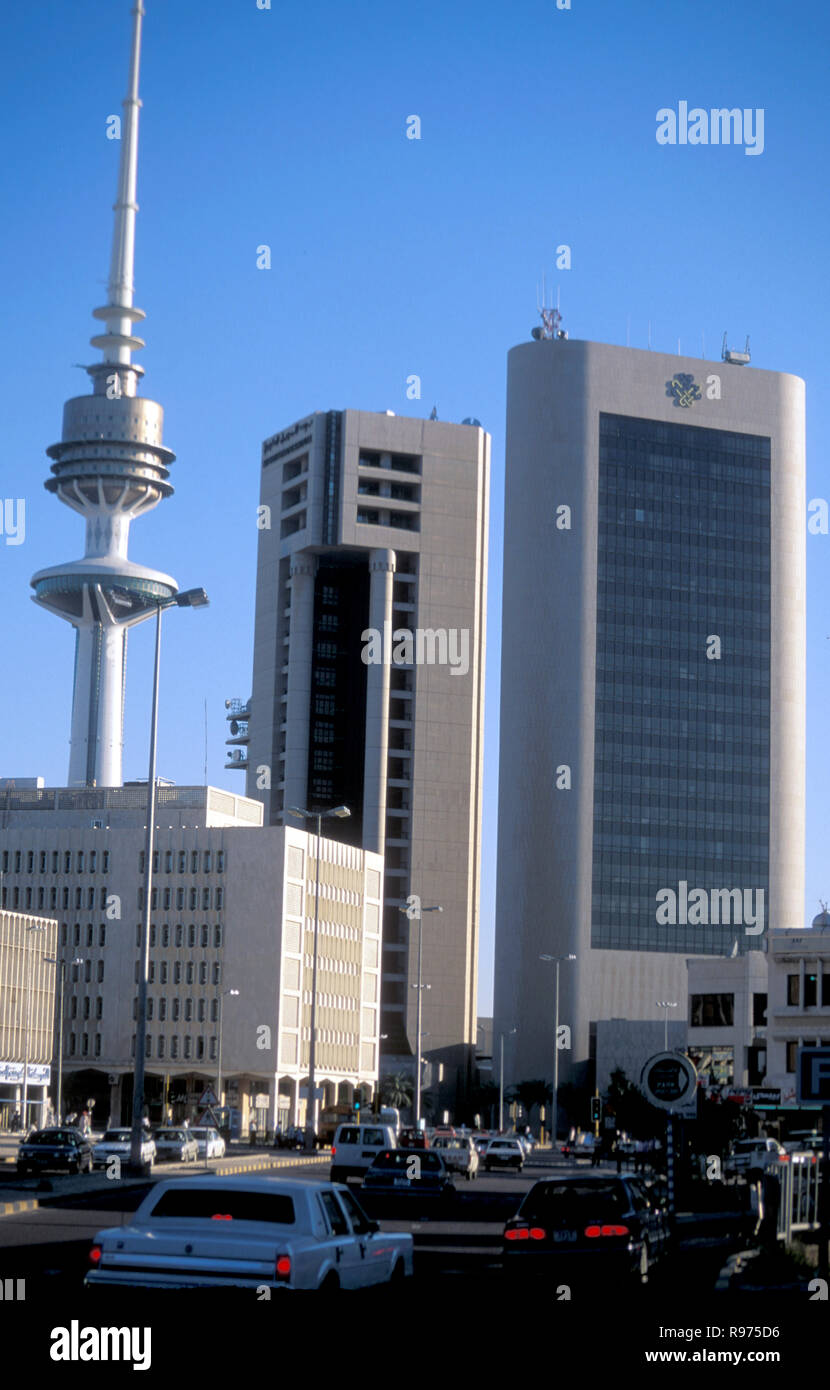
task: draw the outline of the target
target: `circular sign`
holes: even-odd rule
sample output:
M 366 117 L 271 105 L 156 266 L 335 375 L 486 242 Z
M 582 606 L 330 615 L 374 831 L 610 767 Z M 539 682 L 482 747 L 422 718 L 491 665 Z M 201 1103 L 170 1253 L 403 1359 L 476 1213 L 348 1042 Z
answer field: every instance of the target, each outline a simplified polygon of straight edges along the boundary
M 650 1058 L 642 1069 L 641 1084 L 648 1100 L 662 1108 L 671 1109 L 688 1104 L 696 1093 L 697 1072 L 688 1057 L 678 1052 L 661 1052 Z

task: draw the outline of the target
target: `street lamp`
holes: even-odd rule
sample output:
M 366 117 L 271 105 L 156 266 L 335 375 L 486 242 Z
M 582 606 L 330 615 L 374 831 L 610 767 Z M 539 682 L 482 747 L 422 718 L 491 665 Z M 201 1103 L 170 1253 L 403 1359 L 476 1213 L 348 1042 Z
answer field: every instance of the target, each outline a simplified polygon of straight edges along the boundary
M 500 1070 L 499 1093 L 499 1133 L 503 1132 L 504 1081 L 504 1044 L 505 1032 L 500 1033 Z M 517 1033 L 518 1029 L 515 1027 L 508 1031 L 508 1037 Z
M 295 807 L 288 808 L 288 813 L 304 820 L 316 820 L 316 865 L 315 900 L 312 964 L 312 985 L 311 994 L 308 1099 L 305 1134 L 305 1147 L 308 1152 L 314 1150 L 317 1122 L 317 1107 L 315 1070 L 316 1056 L 316 998 L 317 990 L 320 860 L 320 848 L 322 820 L 331 817 L 342 819 L 350 817 L 351 813 L 347 806 L 340 805 L 323 812 L 314 812 Z
M 58 1043 L 57 1052 L 58 1072 L 56 1106 L 56 1121 L 59 1126 L 62 1122 L 62 1064 L 63 1032 L 66 962 L 63 958 L 49 957 L 43 957 L 46 962 L 59 966 L 58 976 L 59 980 L 58 997 Z M 74 967 L 83 963 L 83 958 L 77 957 L 70 962 Z
M 240 991 L 236 989 L 228 989 L 223 991 L 217 991 L 218 1003 L 218 1055 L 217 1078 L 217 1105 L 222 1109 L 222 1058 L 223 1036 L 223 1010 L 222 1001 L 225 996 L 239 996 Z
M 131 1132 L 130 1167 L 133 1172 L 143 1175 L 145 1168 L 142 1156 L 148 978 L 149 972 L 149 948 L 155 827 L 155 798 L 157 736 L 162 610 L 173 606 L 197 608 L 207 606 L 209 602 L 205 589 L 198 588 L 179 592 L 173 597 L 156 603 L 156 635 L 151 710 L 149 766 L 147 797 L 147 820 L 145 846 L 144 895 L 141 935 L 134 1077 Z
M 32 957 L 34 950 L 33 945 L 31 951 L 27 948 L 27 998 L 26 1021 L 25 1052 L 22 1109 L 22 1123 L 24 1137 L 27 1131 L 28 1080 L 30 1049 L 31 1014 L 32 972 Z M 26 932 L 42 932 L 46 930 L 46 923 L 33 923 L 25 928 Z
M 556 966 L 555 989 L 555 1016 L 553 1085 L 551 1115 L 551 1138 L 552 1152 L 555 1153 L 558 1124 L 558 1072 L 559 1068 L 558 1057 L 559 1048 L 558 1043 L 559 1015 L 559 974 L 560 962 L 564 960 L 571 961 L 576 959 L 576 954 L 570 953 L 563 955 L 556 955 L 542 954 L 539 958 L 547 962 L 554 961 Z
M 422 992 L 431 989 L 431 985 L 424 985 L 422 981 L 422 912 L 443 912 L 443 906 L 437 905 L 424 907 L 414 904 L 408 907 L 399 906 L 399 911 L 406 914 L 409 920 L 418 918 L 418 931 L 417 983 L 410 986 L 417 991 L 416 1028 L 416 1047 L 417 1065 L 416 1063 L 414 1122 L 416 1130 L 420 1129 L 421 1107 L 421 1054 L 422 1032 Z
M 666 1011 L 665 1016 L 664 1050 L 668 1051 L 668 1026 L 669 1010 L 678 1007 L 678 1001 L 656 1001 L 656 1006 Z

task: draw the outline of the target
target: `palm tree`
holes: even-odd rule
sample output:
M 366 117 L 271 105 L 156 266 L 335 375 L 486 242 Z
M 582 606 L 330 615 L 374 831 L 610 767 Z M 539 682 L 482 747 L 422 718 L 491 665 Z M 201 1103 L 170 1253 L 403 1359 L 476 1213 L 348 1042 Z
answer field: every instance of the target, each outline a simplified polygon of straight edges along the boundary
M 537 1106 L 545 1105 L 549 1103 L 552 1088 L 549 1083 L 541 1079 L 534 1079 L 519 1082 L 511 1088 L 510 1098 L 521 1103 L 527 1113 L 529 1119 L 532 1109 Z
M 398 1109 L 404 1108 L 412 1103 L 413 1093 L 413 1083 L 411 1079 L 400 1073 L 387 1076 L 381 1081 L 380 1092 L 382 1103 Z

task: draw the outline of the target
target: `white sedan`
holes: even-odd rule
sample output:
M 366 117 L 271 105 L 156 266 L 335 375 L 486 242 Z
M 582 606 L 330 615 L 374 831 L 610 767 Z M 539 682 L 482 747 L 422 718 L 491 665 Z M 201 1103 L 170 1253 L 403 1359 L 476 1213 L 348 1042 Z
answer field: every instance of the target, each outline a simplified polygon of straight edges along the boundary
M 122 1162 L 129 1162 L 131 1149 L 131 1130 L 128 1128 L 106 1129 L 101 1140 L 93 1146 L 92 1161 L 94 1167 L 106 1168 L 111 1159 L 116 1157 Z M 152 1167 L 156 1157 L 156 1145 L 152 1136 L 143 1136 L 142 1141 L 142 1162 Z
M 207 1160 L 224 1157 L 226 1152 L 225 1140 L 215 1128 L 203 1126 L 191 1127 L 189 1132 L 195 1138 L 198 1148 L 198 1158 Z
M 347 1186 L 322 1181 L 306 1182 L 263 1176 L 214 1177 L 206 1176 L 158 1182 L 139 1207 L 130 1225 L 99 1231 L 91 1249 L 86 1286 L 115 1285 L 161 1289 L 224 1287 L 247 1288 L 261 1297 L 263 1290 L 323 1290 L 356 1289 L 390 1282 L 396 1285 L 413 1273 L 413 1237 L 409 1234 L 384 1232 L 366 1214 Z

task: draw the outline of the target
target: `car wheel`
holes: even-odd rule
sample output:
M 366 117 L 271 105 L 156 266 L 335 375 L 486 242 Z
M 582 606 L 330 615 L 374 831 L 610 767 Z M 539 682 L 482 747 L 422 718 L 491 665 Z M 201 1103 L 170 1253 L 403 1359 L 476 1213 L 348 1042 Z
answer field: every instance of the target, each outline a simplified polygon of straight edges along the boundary
M 344 1183 L 347 1179 L 347 1171 L 341 1168 L 332 1167 L 330 1173 L 330 1181 L 333 1183 Z
M 389 1282 L 391 1286 L 399 1289 L 404 1285 L 406 1277 L 405 1265 L 403 1260 L 397 1259 L 391 1273 Z
M 638 1273 L 639 1282 L 644 1285 L 648 1283 L 649 1277 L 649 1254 L 647 1242 L 643 1241 L 641 1249 L 639 1264 L 639 1275 Z
M 17 1168 L 17 1172 L 19 1176 L 27 1176 L 30 1170 L 24 1165 L 18 1164 Z
M 329 1295 L 340 1292 L 340 1282 L 337 1275 L 334 1271 L 330 1271 L 325 1277 L 320 1287 L 320 1292 Z

